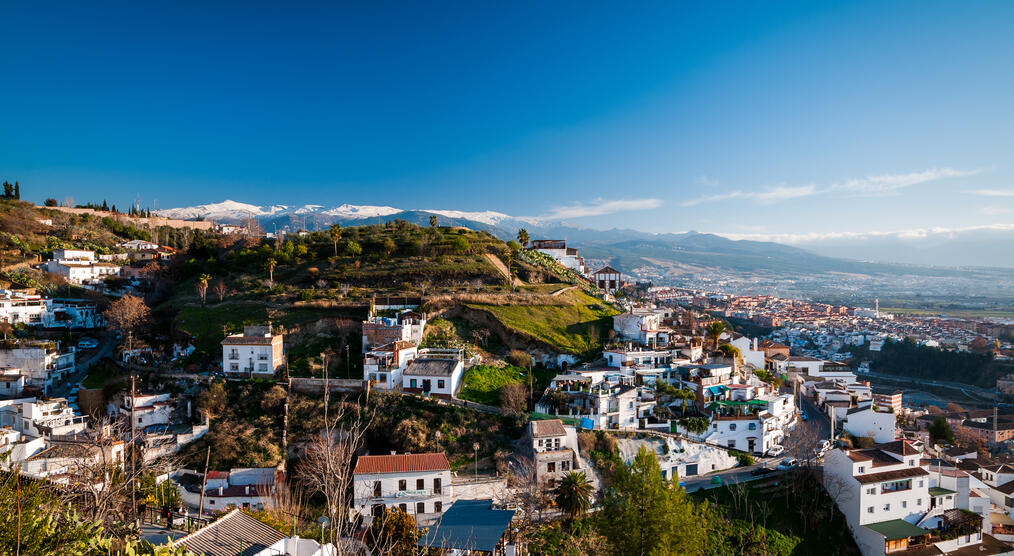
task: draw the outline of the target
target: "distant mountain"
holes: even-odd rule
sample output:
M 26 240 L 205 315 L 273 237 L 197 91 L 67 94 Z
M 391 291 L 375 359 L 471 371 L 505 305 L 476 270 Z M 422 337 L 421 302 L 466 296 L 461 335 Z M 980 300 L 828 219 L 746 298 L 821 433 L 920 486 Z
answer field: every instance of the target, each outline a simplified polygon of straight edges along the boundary
M 513 239 L 523 226 L 532 239 L 564 239 L 579 249 L 583 257 L 604 261 L 627 273 L 663 274 L 720 268 L 738 272 L 760 272 L 814 274 L 830 272 L 869 274 L 952 276 L 957 274 L 956 266 L 1014 266 L 1014 250 L 1009 249 L 1014 229 L 990 238 L 984 244 L 982 239 L 971 239 L 979 244 L 976 250 L 968 243 L 954 242 L 935 245 L 926 241 L 924 249 L 913 249 L 911 244 L 899 244 L 900 239 L 880 238 L 878 242 L 851 242 L 847 239 L 803 244 L 801 248 L 768 241 L 734 240 L 714 234 L 696 232 L 653 234 L 626 229 L 596 230 L 559 222 L 516 217 L 493 211 L 470 212 L 439 209 L 402 209 L 394 207 L 345 204 L 330 208 L 320 205 L 274 205 L 260 206 L 228 200 L 220 203 L 156 211 L 162 216 L 185 219 L 201 218 L 224 223 L 235 223 L 253 217 L 267 230 L 324 229 L 336 222 L 344 226 L 379 224 L 396 218 L 426 227 L 434 214 L 442 225 L 459 226 L 486 231 L 504 240 Z

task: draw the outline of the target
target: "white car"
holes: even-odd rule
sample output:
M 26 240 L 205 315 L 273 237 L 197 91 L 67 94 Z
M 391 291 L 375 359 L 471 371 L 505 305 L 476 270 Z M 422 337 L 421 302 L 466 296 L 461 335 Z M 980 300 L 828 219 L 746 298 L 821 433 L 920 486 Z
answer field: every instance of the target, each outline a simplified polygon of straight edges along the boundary
M 784 453 L 784 447 L 780 445 L 774 445 L 767 451 L 767 455 L 772 457 L 776 457 Z
M 98 347 L 99 344 L 97 340 L 90 338 L 81 338 L 76 346 L 81 349 L 92 349 Z
M 777 468 L 781 470 L 785 470 L 793 468 L 798 465 L 798 461 L 794 458 L 787 458 L 778 464 Z

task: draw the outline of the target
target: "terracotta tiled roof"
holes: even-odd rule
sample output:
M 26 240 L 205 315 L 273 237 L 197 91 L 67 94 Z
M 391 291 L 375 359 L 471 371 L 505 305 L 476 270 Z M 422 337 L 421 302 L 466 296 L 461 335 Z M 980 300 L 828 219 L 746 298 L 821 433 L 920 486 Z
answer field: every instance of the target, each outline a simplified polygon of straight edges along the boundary
M 532 421 L 533 425 L 533 436 L 537 437 L 556 436 L 562 436 L 566 435 L 566 431 L 561 420 L 557 419 L 549 420 Z
M 926 470 L 920 467 L 911 467 L 898 470 L 855 476 L 856 480 L 863 484 L 878 483 L 888 481 L 924 476 L 929 474 Z
M 444 453 L 405 454 L 370 456 L 359 457 L 353 474 L 368 474 L 450 470 L 449 463 Z
M 916 455 L 921 452 L 915 448 L 906 440 L 898 440 L 891 442 L 877 445 L 874 447 L 887 452 L 905 456 L 912 455 Z

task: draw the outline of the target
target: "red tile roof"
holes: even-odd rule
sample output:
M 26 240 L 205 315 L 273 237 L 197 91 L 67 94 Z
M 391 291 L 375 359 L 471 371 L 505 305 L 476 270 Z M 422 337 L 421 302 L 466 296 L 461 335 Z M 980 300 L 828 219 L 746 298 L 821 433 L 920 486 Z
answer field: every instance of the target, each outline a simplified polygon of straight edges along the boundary
M 404 454 L 359 457 L 353 474 L 368 474 L 450 470 L 449 463 L 444 453 Z

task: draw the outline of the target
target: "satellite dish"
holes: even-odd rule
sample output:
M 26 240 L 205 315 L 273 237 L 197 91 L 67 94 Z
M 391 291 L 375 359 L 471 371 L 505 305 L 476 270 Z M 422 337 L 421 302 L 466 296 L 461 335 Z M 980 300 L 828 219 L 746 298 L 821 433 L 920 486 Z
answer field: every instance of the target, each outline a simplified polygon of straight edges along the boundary
M 329 526 L 330 522 L 329 518 L 325 516 L 320 516 L 320 517 L 316 519 L 316 524 L 317 523 L 322 526 L 325 527 Z

